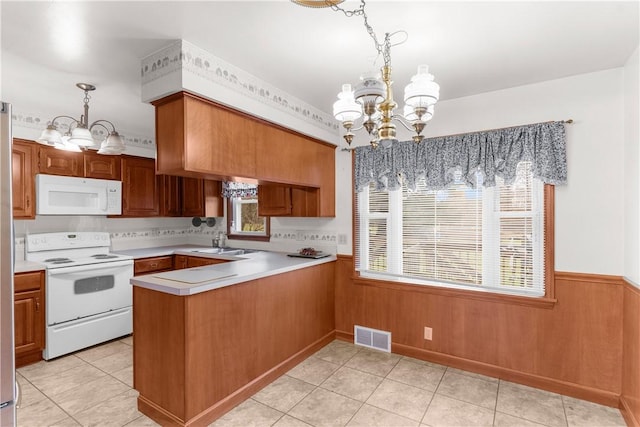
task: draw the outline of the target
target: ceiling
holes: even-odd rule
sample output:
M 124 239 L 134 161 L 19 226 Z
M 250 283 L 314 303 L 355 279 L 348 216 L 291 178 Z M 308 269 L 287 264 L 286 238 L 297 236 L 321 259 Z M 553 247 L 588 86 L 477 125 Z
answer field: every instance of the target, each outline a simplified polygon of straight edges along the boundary
M 362 73 L 380 67 L 381 59 L 376 62 L 376 51 L 360 16 L 348 17 L 332 10 L 301 7 L 288 1 L 209 1 L 193 2 L 109 1 L 66 2 L 4 1 L 0 1 L 2 54 L 1 58 L 2 98 L 22 112 L 79 116 L 82 112 L 82 92 L 74 86 L 79 81 L 98 86 L 92 94 L 90 119 L 108 119 L 120 130 L 142 136 L 154 136 L 154 108 L 141 101 L 140 59 L 180 39 L 184 39 L 329 114 L 342 83 L 355 84 Z M 388 32 L 406 30 L 409 40 L 391 49 L 394 85 L 397 100 L 419 64 L 427 63 L 441 87 L 441 100 L 449 99 L 579 74 L 623 66 L 639 43 L 639 4 L 638 0 L 622 2 L 606 1 L 467 2 L 447 1 L 370 1 L 366 7 L 369 22 L 380 40 Z M 341 4 L 346 9 L 358 8 L 360 1 L 348 0 Z

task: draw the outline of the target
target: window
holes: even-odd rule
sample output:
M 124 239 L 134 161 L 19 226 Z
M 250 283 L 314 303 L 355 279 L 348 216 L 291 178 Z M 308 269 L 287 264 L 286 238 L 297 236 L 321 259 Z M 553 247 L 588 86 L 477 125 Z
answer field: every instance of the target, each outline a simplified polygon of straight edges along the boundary
M 530 162 L 521 162 L 518 166 L 516 181 L 508 186 L 498 177 L 495 187 L 483 188 L 481 173 L 476 174 L 475 188 L 469 187 L 459 179 L 449 189 L 437 191 L 426 190 L 424 180 L 419 181 L 416 192 L 410 192 L 406 187 L 393 191 L 376 191 L 373 186 L 358 193 L 357 204 L 356 267 L 361 276 L 419 284 L 434 284 L 452 288 L 474 289 L 528 296 L 545 296 L 544 277 L 544 185 L 539 180 L 533 179 Z
M 255 240 L 268 241 L 270 233 L 270 222 L 268 217 L 262 217 L 258 216 L 258 200 L 257 196 L 247 196 L 243 197 L 236 197 L 228 198 L 227 211 L 227 233 L 229 238 L 236 239 Z

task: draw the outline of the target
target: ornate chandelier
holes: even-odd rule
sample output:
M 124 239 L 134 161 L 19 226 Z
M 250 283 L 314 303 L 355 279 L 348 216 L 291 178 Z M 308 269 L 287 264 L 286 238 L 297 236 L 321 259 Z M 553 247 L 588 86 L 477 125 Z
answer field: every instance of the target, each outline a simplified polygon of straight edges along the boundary
M 62 115 L 54 117 L 49 123 L 47 127 L 36 141 L 42 144 L 65 150 L 78 152 L 97 145 L 92 136 L 92 129 L 97 126 L 104 128 L 108 134 L 99 146 L 98 154 L 115 155 L 122 154 L 125 148 L 124 141 L 110 121 L 104 120 L 97 120 L 89 125 L 88 118 L 89 102 L 90 98 L 88 92 L 95 90 L 96 86 L 85 83 L 77 83 L 76 86 L 84 91 L 84 114 L 80 116 L 79 120 L 67 115 Z M 63 134 L 57 129 L 60 125 L 57 119 L 65 119 L 70 120 L 67 131 Z
M 356 16 L 363 16 L 365 28 L 373 40 L 377 51 L 384 61 L 380 76 L 363 76 L 353 90 L 351 84 L 344 84 L 333 107 L 334 117 L 341 122 L 346 131 L 344 138 L 349 145 L 355 136 L 353 132 L 364 128 L 371 137 L 370 143 L 375 148 L 379 145 L 388 147 L 397 140 L 395 121 L 414 133 L 412 140 L 417 143 L 423 140 L 422 132 L 427 122 L 433 117 L 435 104 L 439 98 L 439 85 L 435 82 L 426 65 L 419 65 L 417 74 L 412 77 L 411 82 L 405 87 L 404 96 L 405 104 L 402 115 L 394 114 L 397 105 L 393 97 L 391 74 L 391 46 L 406 42 L 406 32 L 400 31 L 385 34 L 384 42 L 379 42 L 365 12 L 365 1 L 361 0 L 360 8 L 349 11 L 338 6 L 342 1 L 322 0 L 318 1 L 302 0 L 291 0 L 295 3 L 311 7 L 329 7 L 335 11 L 342 11 L 347 17 Z M 405 39 L 392 45 L 391 38 L 398 34 L 405 34 Z M 355 122 L 363 116 L 361 125 L 356 127 Z

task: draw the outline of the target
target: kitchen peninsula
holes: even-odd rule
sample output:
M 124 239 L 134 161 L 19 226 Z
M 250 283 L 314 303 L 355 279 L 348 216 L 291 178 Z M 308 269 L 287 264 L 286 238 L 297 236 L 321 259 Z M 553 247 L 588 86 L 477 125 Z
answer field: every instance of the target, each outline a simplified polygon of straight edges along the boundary
M 247 254 L 232 262 L 134 277 L 131 281 L 133 285 L 134 313 L 134 388 L 139 391 L 138 404 L 139 410 L 163 425 L 206 425 L 269 383 L 333 339 L 334 327 L 334 256 L 318 259 L 291 258 L 282 253 L 264 251 Z

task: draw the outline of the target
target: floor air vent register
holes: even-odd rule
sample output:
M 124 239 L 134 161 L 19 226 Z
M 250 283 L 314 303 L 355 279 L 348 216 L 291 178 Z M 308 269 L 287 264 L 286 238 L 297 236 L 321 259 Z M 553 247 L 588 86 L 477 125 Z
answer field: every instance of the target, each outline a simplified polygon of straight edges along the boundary
M 354 344 L 370 348 L 391 353 L 391 334 L 390 332 L 373 329 L 355 325 L 354 330 Z

